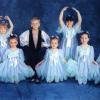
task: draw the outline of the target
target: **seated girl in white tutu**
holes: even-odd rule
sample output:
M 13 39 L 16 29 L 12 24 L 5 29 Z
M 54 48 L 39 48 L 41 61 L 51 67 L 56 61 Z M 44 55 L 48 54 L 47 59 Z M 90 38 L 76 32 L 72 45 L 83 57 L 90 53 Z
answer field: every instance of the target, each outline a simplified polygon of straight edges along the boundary
M 25 66 L 23 52 L 21 49 L 17 48 L 18 40 L 17 41 L 17 36 L 13 35 L 9 37 L 9 42 L 10 48 L 6 50 L 6 51 L 3 57 L 3 63 L 0 64 L 0 81 L 13 83 L 17 83 L 22 80 L 24 80 L 29 77 L 31 77 L 35 74 L 34 73 L 31 67 L 26 65 Z
M 54 82 L 52 81 L 57 82 L 62 81 L 67 79 L 66 67 L 66 63 L 63 53 L 61 49 L 58 49 L 58 45 L 59 39 L 57 36 L 53 36 L 52 38 L 51 36 L 51 43 L 50 41 L 51 46 L 50 49 L 47 49 L 46 54 L 44 60 L 37 64 L 36 69 L 38 76 L 42 78 L 42 79 L 46 79 L 47 82 Z
M 78 46 L 77 45 L 76 56 L 75 58 L 78 63 L 78 72 L 76 78 L 77 79 L 79 84 L 83 84 L 81 83 L 86 84 L 87 82 L 87 80 L 95 80 L 95 83 L 97 83 L 97 78 L 99 74 L 99 68 L 94 60 L 94 50 L 93 46 L 91 46 L 88 44 L 89 40 L 89 33 L 87 32 L 82 32 L 80 38 L 81 44 L 82 45 Z

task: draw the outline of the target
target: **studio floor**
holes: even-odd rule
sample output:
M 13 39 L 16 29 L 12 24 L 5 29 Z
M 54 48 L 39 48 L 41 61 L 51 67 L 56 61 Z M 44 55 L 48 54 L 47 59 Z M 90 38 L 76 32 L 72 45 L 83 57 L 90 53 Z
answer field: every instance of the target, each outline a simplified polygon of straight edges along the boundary
M 100 85 L 94 85 L 93 82 L 90 82 L 86 85 L 78 85 L 78 84 L 75 80 L 71 79 L 67 79 L 69 80 L 59 83 L 49 83 L 43 82 L 40 84 L 30 83 L 32 82 L 27 81 L 23 81 L 18 84 L 13 84 L 0 82 L 0 100 L 100 100 Z

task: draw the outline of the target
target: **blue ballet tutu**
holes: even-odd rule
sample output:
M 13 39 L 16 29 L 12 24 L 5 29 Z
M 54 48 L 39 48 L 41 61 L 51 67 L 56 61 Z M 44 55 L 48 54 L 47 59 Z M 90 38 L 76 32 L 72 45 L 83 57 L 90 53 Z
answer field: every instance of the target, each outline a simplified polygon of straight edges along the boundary
M 63 54 L 62 50 L 58 49 L 48 49 L 46 53 L 45 57 L 42 63 L 36 67 L 36 69 L 38 76 L 42 78 L 43 79 L 44 79 L 48 82 L 53 82 L 53 81 L 57 82 L 61 81 L 66 80 L 68 75 L 67 75 L 66 71 L 66 67 L 67 65 L 64 57 Z
M 71 59 L 69 59 L 67 63 L 67 71 L 68 77 L 76 77 L 77 72 L 78 68 L 77 70 L 78 67 L 77 62 Z
M 58 64 L 56 65 L 51 64 L 53 63 L 50 64 L 49 62 L 45 61 L 41 64 L 41 65 L 36 67 L 36 69 L 38 76 L 42 78 L 42 79 L 46 79 L 47 82 L 53 82 L 53 81 L 57 82 L 61 81 L 66 80 L 68 75 L 67 76 L 66 69 L 66 65 L 62 64 L 58 62 Z
M 92 69 L 91 67 L 90 69 L 89 73 L 90 71 L 89 76 L 89 80 L 94 80 L 95 84 L 99 83 L 100 81 L 100 66 L 98 65 L 93 64 L 91 65 Z
M 79 63 L 78 61 L 78 68 L 76 76 L 76 80 L 78 80 L 78 83 L 80 84 L 84 83 L 82 84 L 86 84 L 88 79 L 88 68 L 87 64 L 84 63 L 80 61 Z M 85 65 L 85 66 L 84 67 L 84 65 Z
M 5 62 L 4 60 L 4 62 L 0 64 L 0 81 L 6 82 L 10 82 L 13 83 L 21 81 L 21 80 L 25 80 L 25 79 L 33 76 L 34 74 L 34 72 L 31 67 L 24 64 L 23 62 L 19 61 L 18 60 L 18 64 L 15 66 L 11 65 L 7 59 Z
M 99 65 L 93 64 L 92 63 L 89 69 L 89 73 L 88 78 L 90 80 L 94 80 L 96 85 L 100 80 L 100 69 Z

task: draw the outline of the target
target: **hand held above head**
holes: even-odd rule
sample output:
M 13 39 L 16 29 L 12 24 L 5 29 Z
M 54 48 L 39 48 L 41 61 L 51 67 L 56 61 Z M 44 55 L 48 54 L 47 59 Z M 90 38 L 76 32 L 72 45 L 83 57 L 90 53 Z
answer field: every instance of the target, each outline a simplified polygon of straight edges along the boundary
M 3 17 L 7 20 L 9 20 L 11 18 L 8 16 Z
M 69 7 L 65 6 L 62 10 L 62 11 L 66 11 Z
M 76 8 L 72 7 L 73 10 L 78 11 Z

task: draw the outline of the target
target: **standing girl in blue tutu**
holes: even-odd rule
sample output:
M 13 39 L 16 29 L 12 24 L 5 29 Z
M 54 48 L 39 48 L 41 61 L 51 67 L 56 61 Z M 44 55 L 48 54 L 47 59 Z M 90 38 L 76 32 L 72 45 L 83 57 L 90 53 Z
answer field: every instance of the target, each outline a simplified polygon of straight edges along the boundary
M 23 52 L 21 49 L 17 48 L 18 40 L 17 41 L 17 36 L 13 35 L 9 37 L 9 42 L 10 48 L 6 50 L 5 54 L 3 56 L 3 63 L 0 64 L 0 81 L 13 83 L 17 83 L 22 80 L 25 80 L 26 78 L 31 77 L 35 74 L 34 73 L 31 67 L 26 65 L 25 65 L 24 61 L 24 57 Z
M 38 76 L 42 78 L 42 79 L 46 79 L 47 83 L 48 81 L 49 83 L 55 81 L 53 82 L 57 82 L 62 81 L 67 79 L 66 66 L 66 62 L 64 56 L 64 55 L 61 49 L 58 49 L 59 38 L 56 36 L 52 37 L 51 38 L 51 43 L 50 41 L 51 46 L 50 49 L 47 49 L 46 54 L 44 60 L 39 63 L 36 67 L 36 69 Z
M 7 38 L 9 37 L 13 30 L 13 24 L 10 18 L 9 17 L 9 16 L 2 17 L 1 15 L 0 20 L 0 62 L 2 62 L 3 58 L 3 56 L 5 52 L 8 47 L 8 43 Z M 11 27 L 8 27 L 9 26 Z
M 63 49 L 64 55 L 67 60 L 71 58 L 74 58 L 75 54 L 75 51 L 77 44 L 76 36 L 78 32 L 79 34 L 80 28 L 81 30 L 81 25 L 82 19 L 80 13 L 77 9 L 73 8 L 72 8 L 77 14 L 78 20 L 76 24 L 74 24 L 74 19 L 72 15 L 68 15 L 66 18 L 66 22 L 64 22 L 63 17 L 64 13 L 68 8 L 69 7 L 64 7 L 61 11 L 59 17 L 59 21 L 60 27 L 58 31 L 58 32 L 63 34 L 63 38 L 61 42 L 61 48 Z
M 95 83 L 98 81 L 96 80 L 99 74 L 99 69 L 95 61 L 94 60 L 94 50 L 93 46 L 91 46 L 88 44 L 89 40 L 89 33 L 87 32 L 82 32 L 80 37 L 81 45 L 77 46 L 76 53 L 76 54 L 75 58 L 78 64 L 78 72 L 76 78 L 77 79 L 79 84 L 86 84 L 87 82 L 87 80 L 95 80 Z

